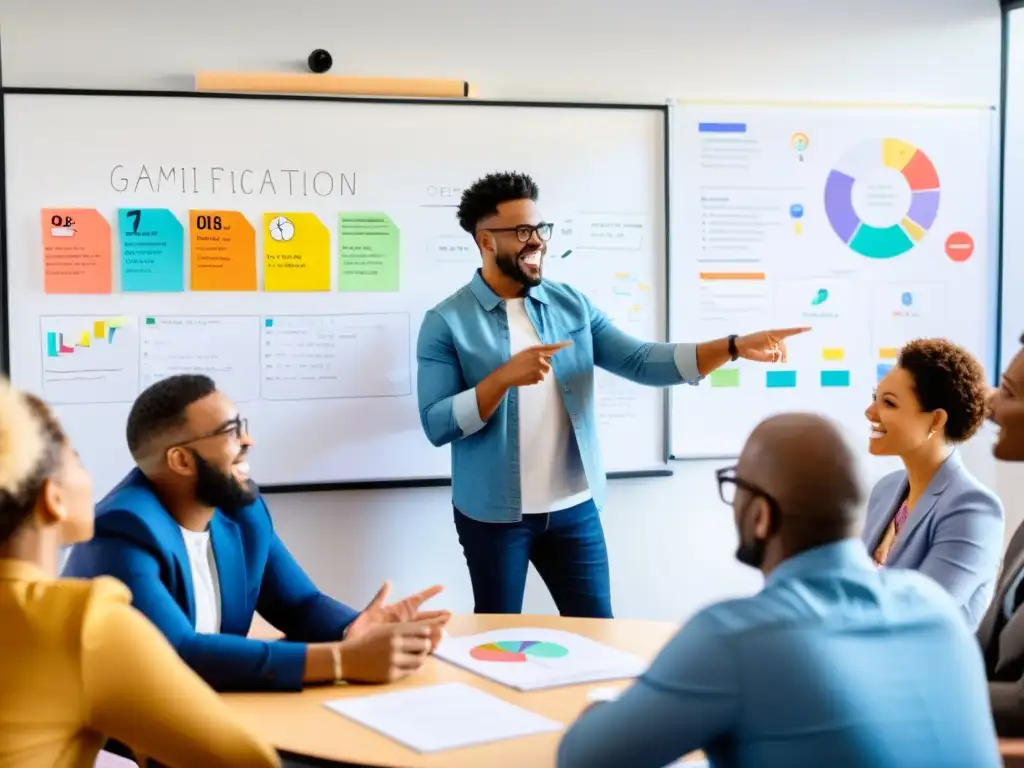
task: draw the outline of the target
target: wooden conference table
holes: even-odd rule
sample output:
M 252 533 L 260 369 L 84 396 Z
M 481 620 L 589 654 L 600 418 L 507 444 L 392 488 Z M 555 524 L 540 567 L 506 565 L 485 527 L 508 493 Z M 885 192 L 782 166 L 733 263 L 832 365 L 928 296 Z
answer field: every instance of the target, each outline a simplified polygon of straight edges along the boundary
M 297 694 L 228 694 L 223 697 L 248 725 L 261 734 L 288 759 L 294 758 L 302 765 L 353 766 L 376 768 L 460 768 L 468 766 L 549 768 L 554 765 L 557 746 L 562 733 L 544 734 L 423 756 L 324 708 L 323 701 L 446 682 L 465 682 L 508 701 L 569 725 L 588 704 L 587 691 L 597 687 L 625 687 L 629 682 L 581 685 L 524 693 L 491 682 L 432 657 L 418 674 L 387 688 L 376 686 L 335 686 L 311 688 Z M 569 619 L 547 615 L 521 616 L 455 615 L 447 628 L 451 635 L 464 635 L 504 628 L 535 627 L 573 632 L 651 660 L 679 628 L 674 623 L 646 621 Z M 1024 740 L 1001 740 L 999 745 L 1007 768 L 1024 768 Z M 257 619 L 252 635 L 267 638 L 280 636 L 275 630 Z M 682 763 L 703 760 L 699 753 L 684 758 Z
M 287 759 L 296 759 L 300 764 L 385 767 L 398 768 L 485 766 L 489 768 L 549 768 L 555 765 L 556 748 L 563 733 L 543 734 L 422 756 L 323 707 L 325 701 L 448 682 L 467 683 L 524 708 L 569 725 L 589 703 L 587 692 L 596 687 L 626 687 L 627 681 L 572 686 L 524 693 L 489 681 L 432 657 L 419 673 L 386 688 L 375 686 L 334 686 L 309 688 L 300 693 L 228 694 L 223 697 L 247 724 L 267 739 Z M 545 615 L 457 615 L 452 618 L 447 631 L 455 636 L 513 627 L 531 627 L 569 631 L 651 660 L 679 628 L 675 623 L 646 621 L 571 619 Z M 254 628 L 253 636 L 274 637 L 277 633 L 266 625 Z M 685 760 L 701 760 L 699 753 Z

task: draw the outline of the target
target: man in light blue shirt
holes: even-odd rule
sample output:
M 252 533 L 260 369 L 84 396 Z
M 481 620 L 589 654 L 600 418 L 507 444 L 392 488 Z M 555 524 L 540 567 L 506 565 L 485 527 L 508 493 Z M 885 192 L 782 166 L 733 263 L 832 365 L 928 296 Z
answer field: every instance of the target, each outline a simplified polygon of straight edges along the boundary
M 786 338 L 805 329 L 769 331 L 698 344 L 645 343 L 622 332 L 581 293 L 568 285 L 542 280 L 543 263 L 553 224 L 542 219 L 537 208 L 538 188 L 530 177 L 513 172 L 485 176 L 464 191 L 458 211 L 460 226 L 476 240 L 483 264 L 468 284 L 425 314 L 418 340 L 418 398 L 422 427 L 434 446 L 451 444 L 454 521 L 468 563 L 477 613 L 520 613 L 528 566 L 532 562 L 548 586 L 562 616 L 611 617 L 608 559 L 598 512 L 603 505 L 605 485 L 594 404 L 595 365 L 642 385 L 657 386 L 693 383 L 730 360 L 784 361 Z
M 645 674 L 616 701 L 592 706 L 567 732 L 559 748 L 558 768 L 658 768 L 701 748 L 715 768 L 779 766 L 789 768 L 995 768 L 1001 764 L 980 650 L 953 600 L 938 584 L 916 571 L 877 569 L 858 536 L 863 493 L 852 452 L 835 427 L 817 416 L 790 413 L 766 420 L 751 434 L 736 467 L 717 472 L 722 500 L 732 505 L 740 543 L 736 557 L 766 574 L 764 590 L 752 597 L 718 603 L 698 613 L 668 644 Z

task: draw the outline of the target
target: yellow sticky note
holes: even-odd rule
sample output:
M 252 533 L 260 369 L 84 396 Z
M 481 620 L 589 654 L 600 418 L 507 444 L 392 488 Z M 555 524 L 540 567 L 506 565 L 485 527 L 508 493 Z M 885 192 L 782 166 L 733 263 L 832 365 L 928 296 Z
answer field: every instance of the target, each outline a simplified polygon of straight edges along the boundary
M 265 213 L 263 224 L 264 284 L 265 291 L 298 292 L 329 291 L 331 257 L 329 231 L 315 214 L 306 212 L 289 212 L 285 213 Z
M 879 359 L 897 359 L 899 354 L 899 349 L 894 347 L 890 348 L 889 347 L 885 348 L 879 348 Z
M 828 361 L 839 361 L 844 360 L 845 352 L 843 348 L 824 348 L 822 351 L 822 359 Z

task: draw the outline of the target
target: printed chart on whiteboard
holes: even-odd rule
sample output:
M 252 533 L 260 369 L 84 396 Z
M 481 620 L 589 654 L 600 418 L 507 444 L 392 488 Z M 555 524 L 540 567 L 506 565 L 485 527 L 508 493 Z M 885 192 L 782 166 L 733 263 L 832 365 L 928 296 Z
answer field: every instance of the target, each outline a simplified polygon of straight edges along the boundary
M 867 423 L 863 415 L 878 380 L 895 364 L 901 345 L 918 337 L 948 336 L 991 365 L 992 326 L 984 311 L 992 290 L 991 210 L 993 113 L 988 109 L 755 107 L 685 104 L 673 108 L 673 243 L 670 332 L 674 339 L 708 339 L 763 329 L 808 326 L 813 330 L 790 340 L 785 365 L 729 364 L 711 374 L 700 386 L 673 391 L 672 452 L 675 458 L 736 455 L 749 431 L 763 418 L 778 411 L 813 410 L 838 419 L 857 444 L 866 441 Z

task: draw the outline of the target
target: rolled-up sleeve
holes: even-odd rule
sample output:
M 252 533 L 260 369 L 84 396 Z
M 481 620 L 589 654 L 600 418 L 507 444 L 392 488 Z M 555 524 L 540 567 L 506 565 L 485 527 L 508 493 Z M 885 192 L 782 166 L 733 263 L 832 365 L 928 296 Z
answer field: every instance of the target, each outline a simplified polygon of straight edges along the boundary
M 417 394 L 421 425 L 429 441 L 436 446 L 442 446 L 479 431 L 486 425 L 480 418 L 475 388 L 466 388 L 449 326 L 436 310 L 431 310 L 424 316 L 417 342 Z

